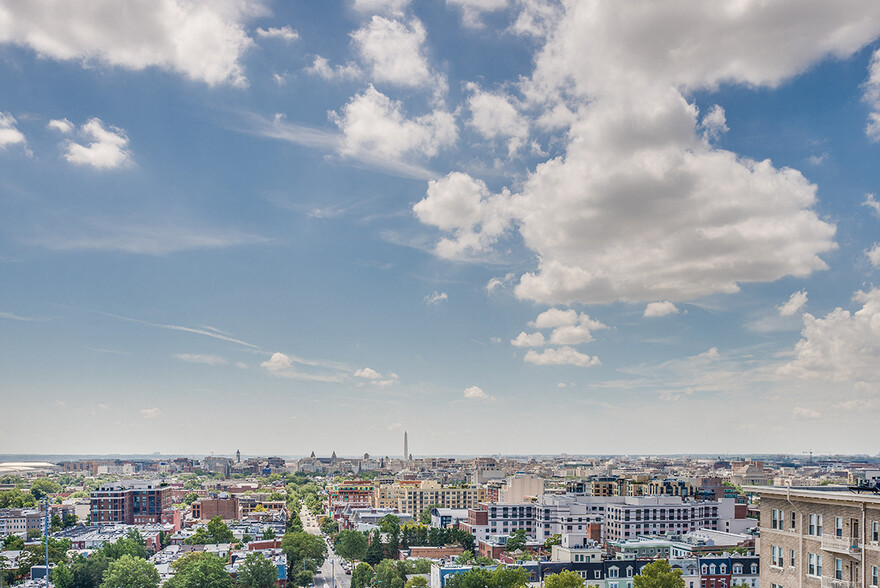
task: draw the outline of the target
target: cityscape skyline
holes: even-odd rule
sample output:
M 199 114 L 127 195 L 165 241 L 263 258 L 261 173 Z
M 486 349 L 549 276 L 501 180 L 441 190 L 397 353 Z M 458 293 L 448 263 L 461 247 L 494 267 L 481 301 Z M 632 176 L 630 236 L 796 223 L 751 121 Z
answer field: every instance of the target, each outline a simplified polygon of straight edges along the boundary
M 398 455 L 401 431 L 414 430 L 420 455 L 589 454 L 874 454 L 869 435 L 880 417 L 880 8 L 875 0 L 727 3 L 715 11 L 697 0 L 650 2 L 523 0 L 331 0 L 315 3 L 268 0 L 159 0 L 125 8 L 114 1 L 0 3 L 0 404 L 9 415 L 0 429 L 0 451 L 9 453 L 210 452 L 236 434 L 246 455 L 284 453 L 284 447 Z

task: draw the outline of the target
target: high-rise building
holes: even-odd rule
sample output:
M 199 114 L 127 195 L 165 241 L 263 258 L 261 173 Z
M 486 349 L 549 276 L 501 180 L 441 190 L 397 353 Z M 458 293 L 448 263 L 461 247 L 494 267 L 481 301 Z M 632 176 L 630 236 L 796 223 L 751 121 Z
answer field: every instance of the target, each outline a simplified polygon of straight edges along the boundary
M 171 507 L 171 487 L 160 480 L 145 481 L 135 480 L 127 480 L 103 485 L 91 494 L 90 521 L 92 525 L 120 524 L 148 524 L 161 522 L 163 511 Z

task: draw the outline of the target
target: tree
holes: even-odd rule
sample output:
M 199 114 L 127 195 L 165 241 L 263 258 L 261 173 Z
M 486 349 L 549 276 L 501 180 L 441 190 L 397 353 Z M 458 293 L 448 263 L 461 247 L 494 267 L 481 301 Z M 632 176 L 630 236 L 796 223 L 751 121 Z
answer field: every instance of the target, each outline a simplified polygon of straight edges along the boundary
M 338 554 L 345 559 L 350 560 L 360 560 L 364 558 L 368 547 L 368 542 L 364 534 L 356 531 L 344 530 L 338 533 L 335 543 L 335 549 Z
M 207 531 L 212 540 L 212 543 L 232 543 L 235 539 L 234 535 L 227 525 L 225 524 L 220 516 L 214 516 L 207 524 Z
M 435 508 L 440 508 L 443 506 L 440 504 L 432 504 L 421 511 L 418 516 L 418 520 L 421 524 L 426 525 L 430 525 L 431 521 L 431 511 Z
M 264 540 L 270 540 L 276 538 L 276 533 L 272 527 L 267 527 L 263 529 L 261 539 Z
M 373 568 L 369 564 L 362 562 L 356 566 L 352 572 L 351 583 L 351 588 L 365 588 L 372 583 L 374 576 Z
M 31 495 L 38 501 L 47 495 L 56 493 L 61 491 L 60 485 L 52 480 L 45 478 L 36 479 L 31 485 L 30 490 Z
M 569 570 L 564 570 L 559 573 L 549 575 L 544 578 L 544 584 L 545 588 L 584 588 L 584 581 L 576 572 Z
M 23 549 L 25 545 L 25 540 L 19 536 L 10 534 L 5 537 L 3 541 L 3 550 L 14 550 L 19 551 Z
M 326 556 L 326 543 L 319 537 L 303 531 L 287 532 L 282 539 L 281 547 L 288 559 L 288 578 L 299 585 L 309 585 L 315 573 L 323 563 Z
M 160 577 L 154 565 L 146 560 L 126 554 L 111 563 L 103 575 L 103 580 L 99 588 L 158 588 Z
M 171 568 L 177 573 L 163 585 L 167 588 L 233 588 L 233 581 L 231 575 L 225 570 L 225 562 L 214 554 L 201 552 L 190 554 L 174 562 Z
M 424 575 L 417 575 L 412 578 L 405 583 L 405 588 L 427 588 L 428 582 Z
M 382 561 L 383 557 L 383 550 L 381 540 L 380 533 L 377 529 L 371 537 L 370 541 L 364 556 L 363 560 L 371 565 L 375 565 Z
M 544 547 L 548 549 L 552 548 L 552 546 L 557 545 L 561 545 L 561 534 L 554 534 L 545 540 Z
M 526 545 L 527 539 L 526 531 L 523 529 L 517 529 L 510 534 L 505 546 L 505 551 L 512 552 L 523 549 Z
M 397 566 L 395 561 L 389 559 L 381 561 L 378 565 L 374 566 L 374 570 L 375 574 L 373 582 L 374 586 L 381 588 L 404 588 L 405 580 L 405 576 Z
M 239 566 L 236 577 L 236 584 L 244 588 L 273 588 L 278 577 L 277 568 L 265 557 L 261 553 L 253 552 L 248 554 L 244 562 Z
M 681 569 L 672 569 L 667 560 L 660 559 L 644 566 L 639 573 L 634 579 L 634 588 L 684 588 L 685 583 L 682 577 L 682 573 Z
M 493 571 L 482 568 L 473 568 L 465 572 L 449 577 L 446 584 L 447 588 L 516 588 L 527 586 L 529 582 L 528 572 L 522 568 L 500 566 Z
M 189 506 L 199 498 L 198 494 L 194 493 L 195 492 L 191 492 L 187 494 L 186 494 L 183 501 L 184 503 L 185 504 Z

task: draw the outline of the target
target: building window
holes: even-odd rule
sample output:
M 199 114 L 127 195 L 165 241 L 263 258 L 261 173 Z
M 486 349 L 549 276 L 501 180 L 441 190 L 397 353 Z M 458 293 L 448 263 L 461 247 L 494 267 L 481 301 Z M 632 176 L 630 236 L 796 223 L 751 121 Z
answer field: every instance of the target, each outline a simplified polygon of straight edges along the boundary
M 794 531 L 796 528 L 796 513 L 793 509 L 791 512 L 790 526 L 790 530 Z
M 619 569 L 616 567 L 611 567 L 609 568 L 609 572 L 608 574 L 610 578 L 618 578 L 619 576 Z
M 878 565 L 877 567 L 876 565 L 871 567 L 871 585 L 874 586 L 878 586 Z
M 808 556 L 808 572 L 807 570 L 808 575 L 814 576 L 818 574 L 816 574 L 816 554 L 810 553 Z
M 877 521 L 872 521 L 872 542 L 876 542 L 880 541 L 880 523 Z
M 837 580 L 843 580 L 843 560 L 839 558 L 835 558 L 834 567 L 834 578 Z
M 843 517 L 835 517 L 835 536 L 839 538 L 843 536 Z
M 794 549 L 790 549 L 790 564 L 789 562 L 790 567 L 794 568 L 796 564 L 795 555 L 795 551 Z

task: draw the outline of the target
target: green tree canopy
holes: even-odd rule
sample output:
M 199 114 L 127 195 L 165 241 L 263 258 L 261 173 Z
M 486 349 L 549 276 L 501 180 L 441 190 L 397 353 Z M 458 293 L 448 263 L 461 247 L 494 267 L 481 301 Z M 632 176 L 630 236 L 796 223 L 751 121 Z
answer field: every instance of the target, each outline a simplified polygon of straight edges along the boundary
M 554 534 L 545 540 L 544 547 L 548 549 L 552 548 L 552 546 L 557 545 L 561 545 L 561 534 Z
M 158 588 L 160 577 L 154 565 L 146 560 L 126 554 L 111 563 L 103 575 L 103 580 L 99 588 Z
M 634 588 L 685 588 L 685 583 L 682 577 L 682 573 L 681 569 L 672 569 L 668 562 L 664 559 L 660 559 L 644 566 L 638 575 L 634 577 Z
M 373 568 L 369 564 L 362 562 L 357 565 L 352 571 L 351 584 L 351 588 L 365 588 L 371 584 L 374 576 Z
M 446 584 L 447 588 L 517 588 L 528 585 L 529 581 L 528 573 L 522 568 L 500 566 L 492 571 L 482 568 L 475 568 L 448 578 Z
M 33 481 L 30 488 L 31 495 L 38 501 L 47 495 L 54 494 L 61 491 L 61 488 L 59 484 L 52 480 L 47 478 L 40 478 Z
M 199 495 L 193 492 L 189 492 L 191 493 L 186 494 L 183 501 L 185 505 L 190 505 L 194 502 L 199 499 Z
M 367 538 L 360 532 L 349 530 L 343 530 L 338 533 L 335 543 L 335 549 L 338 554 L 345 559 L 352 560 L 362 560 L 365 556 L 367 550 L 368 544 Z
M 549 575 L 544 578 L 544 584 L 545 588 L 584 588 L 584 581 L 576 572 L 569 570 L 564 570 L 559 573 Z
M 511 533 L 505 546 L 505 551 L 512 552 L 522 549 L 526 546 L 527 536 L 525 529 L 517 529 Z
M 271 588 L 274 586 L 278 576 L 277 568 L 266 558 L 261 553 L 253 552 L 248 554 L 245 560 L 238 568 L 236 576 L 236 585 L 245 588 Z
M 315 573 L 323 563 L 326 556 L 326 543 L 319 537 L 303 531 L 293 531 L 285 534 L 282 540 L 281 547 L 288 559 L 288 578 L 299 585 L 309 585 Z
M 363 559 L 369 564 L 374 566 L 380 562 L 381 562 L 384 557 L 383 547 L 382 546 L 380 532 L 376 529 L 371 537 Z
M 225 562 L 216 555 L 202 552 L 204 553 L 192 553 L 176 561 L 171 565 L 176 574 L 163 585 L 167 588 L 233 588 L 233 581 L 231 575 L 225 570 Z

